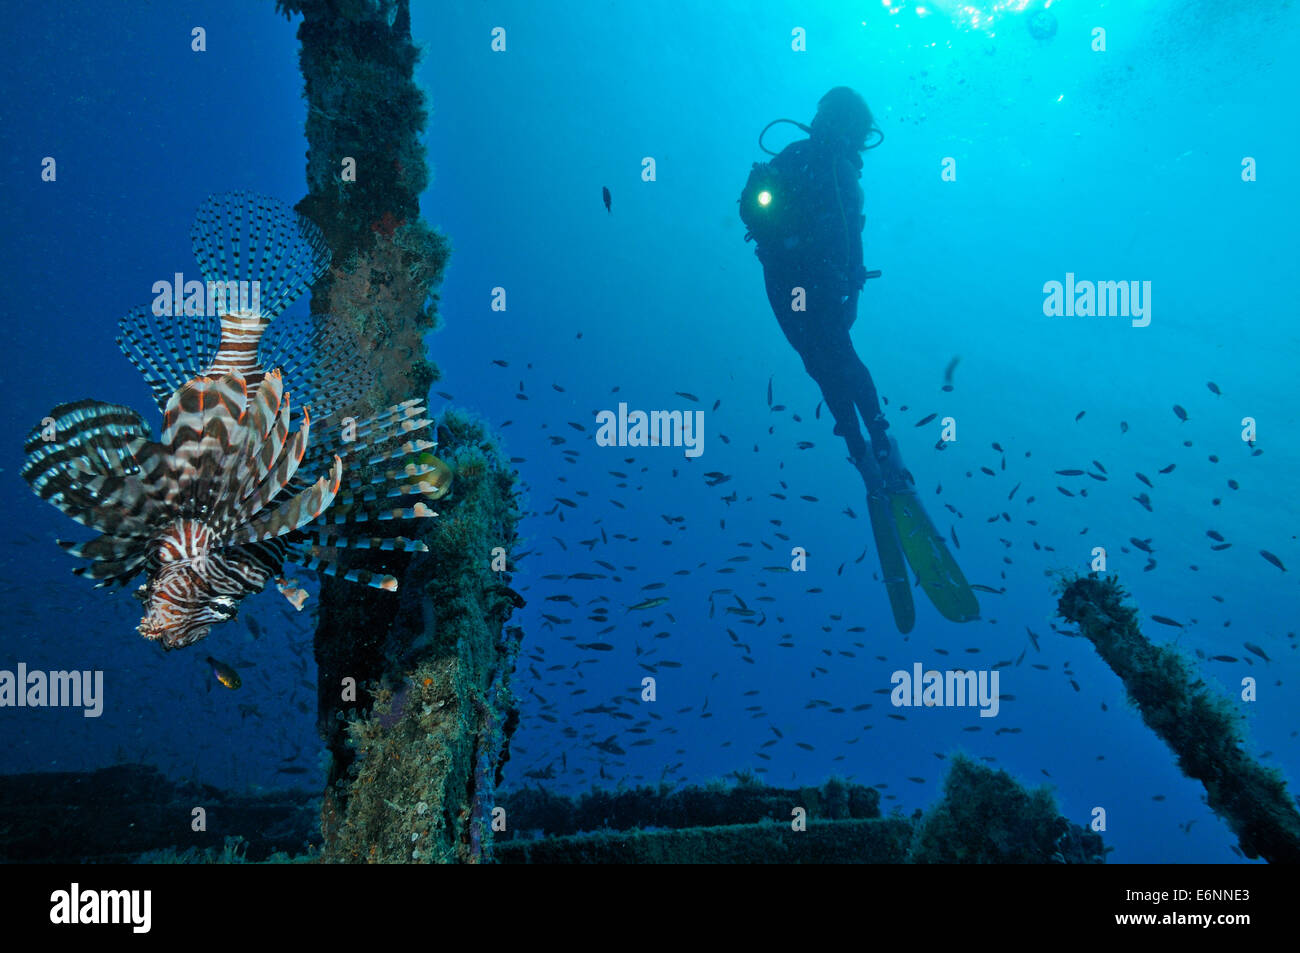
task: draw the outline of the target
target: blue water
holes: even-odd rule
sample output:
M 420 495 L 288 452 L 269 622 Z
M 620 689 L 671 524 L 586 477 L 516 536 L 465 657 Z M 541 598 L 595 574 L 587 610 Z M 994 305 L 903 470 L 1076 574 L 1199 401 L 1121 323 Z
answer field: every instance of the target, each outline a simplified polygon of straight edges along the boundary
M 597 784 L 701 781 L 753 769 L 773 784 L 810 784 L 835 774 L 882 786 L 887 810 L 924 808 L 938 797 L 946 756 L 959 750 L 1055 791 L 1063 813 L 1080 824 L 1104 807 L 1112 862 L 1237 862 L 1232 839 L 1087 642 L 1052 632 L 1054 573 L 1084 571 L 1101 545 L 1154 639 L 1237 662 L 1198 661 L 1202 675 L 1237 697 L 1244 677 L 1258 680 L 1258 701 L 1240 704 L 1255 754 L 1300 779 L 1293 687 L 1298 672 L 1293 364 L 1300 352 L 1294 316 L 1296 183 L 1285 166 L 1300 140 L 1284 89 L 1294 88 L 1299 18 L 1289 3 L 1060 2 L 1056 37 L 1037 41 L 1014 10 L 974 27 L 944 14 L 952 4 L 801 3 L 786 11 L 731 2 L 683 10 L 580 2 L 543 16 L 531 3 L 416 5 L 412 20 L 432 109 L 427 141 L 433 177 L 421 209 L 454 243 L 430 353 L 446 376 L 434 387 L 497 426 L 526 486 L 524 652 L 514 686 L 524 706 L 507 778 L 576 793 Z M 139 607 L 130 594 L 93 591 L 51 540 L 81 535 L 18 478 L 23 436 L 55 403 L 91 396 L 152 411 L 147 388 L 114 345 L 117 319 L 175 270 L 193 270 L 187 228 L 206 193 L 246 188 L 295 202 L 306 188 L 295 26 L 261 3 L 142 5 L 69 4 L 12 11 L 1 44 L 7 364 L 0 368 L 0 586 L 5 594 L 0 667 L 103 669 L 106 713 L 0 709 L 0 771 L 73 770 L 143 759 L 172 775 L 237 787 L 320 783 L 310 619 L 264 593 L 200 647 L 165 656 L 134 633 Z M 825 90 L 844 83 L 866 96 L 887 136 L 864 163 L 866 265 L 885 274 L 865 288 L 854 333 L 928 510 L 942 530 L 956 529 L 966 576 L 1006 594 L 981 593 L 981 621 L 945 623 L 917 591 L 917 628 L 905 639 L 892 626 L 858 480 L 801 364 L 774 321 L 736 205 L 764 124 L 782 115 L 807 122 Z M 893 709 L 883 693 L 896 669 L 988 668 L 1027 652 L 1022 663 L 998 668 L 1006 701 L 995 719 L 968 709 Z M 680 449 L 597 447 L 595 413 L 628 407 L 704 411 L 704 455 L 688 461 Z M 1043 316 L 1043 284 L 1081 279 L 1151 281 L 1152 319 Z M 202 659 L 208 652 L 241 668 L 239 693 L 217 687 Z M 957 440 L 938 453 L 939 422 L 913 427 L 931 412 L 957 420 Z M 774 573 L 797 544 L 810 553 L 806 573 Z M 641 662 L 656 667 L 657 701 L 641 702 Z M 1054 474 L 1103 464 L 1108 482 Z M 1256 419 L 1258 457 L 1241 438 L 1242 418 Z M 189 51 L 192 26 L 207 28 L 208 53 Z M 58 159 L 58 182 L 40 181 L 41 157 Z M 807 52 L 790 50 L 791 27 L 807 28 Z M 737 596 L 766 621 L 725 612 Z M 626 611 L 647 596 L 669 596 L 658 609 Z M 1242 158 L 1257 159 L 1258 181 L 1242 181 Z M 490 51 L 495 26 L 506 28 L 507 52 Z M 507 311 L 490 309 L 496 287 L 507 289 Z M 592 747 L 613 735 L 623 757 Z M 1150 538 L 1156 566 L 1132 544 Z M 1234 545 L 1214 553 L 1211 529 Z M 602 604 L 610 623 L 586 620 Z

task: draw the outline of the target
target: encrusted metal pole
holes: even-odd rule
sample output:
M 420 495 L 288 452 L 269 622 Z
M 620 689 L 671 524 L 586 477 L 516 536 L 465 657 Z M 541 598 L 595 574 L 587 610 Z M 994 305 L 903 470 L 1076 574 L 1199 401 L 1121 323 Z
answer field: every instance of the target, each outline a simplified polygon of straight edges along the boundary
M 479 862 L 490 848 L 494 791 L 515 717 L 508 685 L 520 632 L 504 623 L 521 601 L 510 588 L 509 559 L 516 526 L 515 476 L 482 425 L 455 411 L 439 411 L 437 456 L 454 470 L 452 494 L 434 505 L 439 514 L 424 537 L 429 554 L 380 553 L 353 555 L 347 564 L 383 569 L 400 579 L 397 595 L 324 579 L 315 645 L 319 674 L 319 726 L 333 759 L 323 809 L 324 857 L 330 861 Z M 368 402 L 373 410 L 426 394 L 440 372 L 424 355 L 424 336 L 436 327 L 436 294 L 450 250 L 447 240 L 420 219 L 418 199 L 429 179 L 420 136 L 427 119 L 424 95 L 413 79 L 419 52 L 411 40 L 408 0 L 278 0 L 278 11 L 304 17 L 298 31 L 307 115 L 307 195 L 296 207 L 322 229 L 334 255 L 332 271 L 314 290 L 313 311 L 343 321 L 356 333 L 377 374 Z
M 1154 644 L 1139 631 L 1136 610 L 1124 602 L 1127 594 L 1113 577 L 1086 576 L 1064 581 L 1058 604 L 1058 614 L 1079 626 L 1080 634 L 1091 641 L 1102 658 L 1120 678 L 1146 724 L 1175 752 L 1182 773 L 1203 783 L 1208 804 L 1232 829 L 1246 858 L 1262 857 L 1272 863 L 1300 863 L 1300 815 L 1280 773 L 1259 763 L 1247 753 L 1245 740 L 1239 724 L 1243 717 L 1226 698 L 1216 694 L 1195 674 L 1191 662 L 1174 648 Z

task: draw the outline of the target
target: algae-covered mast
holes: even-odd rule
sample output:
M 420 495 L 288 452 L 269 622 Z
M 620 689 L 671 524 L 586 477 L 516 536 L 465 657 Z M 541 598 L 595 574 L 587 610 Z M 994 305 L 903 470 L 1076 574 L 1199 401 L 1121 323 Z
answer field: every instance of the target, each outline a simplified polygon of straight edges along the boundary
M 417 560 L 399 552 L 369 555 L 402 581 L 398 600 L 351 594 L 323 579 L 320 618 L 315 639 L 320 727 L 333 758 L 323 813 L 326 858 L 332 860 L 479 861 L 491 840 L 486 825 L 513 708 L 507 685 L 518 638 L 504 623 L 520 601 L 509 587 L 510 572 L 493 572 L 492 549 L 513 546 L 517 517 L 514 475 L 483 428 L 455 412 L 432 408 L 439 416 L 439 456 L 456 470 L 453 488 L 425 538 L 431 552 Z M 296 208 L 322 228 L 337 264 L 314 290 L 312 311 L 347 321 L 364 344 L 377 375 L 369 401 L 381 406 L 427 390 L 440 373 L 425 354 L 424 337 L 437 326 L 437 290 L 449 255 L 449 242 L 420 218 L 419 199 L 429 180 L 421 136 L 427 120 L 425 96 L 413 78 L 420 51 L 412 41 L 408 0 L 276 0 L 285 16 L 302 15 L 298 34 L 307 113 L 307 195 Z

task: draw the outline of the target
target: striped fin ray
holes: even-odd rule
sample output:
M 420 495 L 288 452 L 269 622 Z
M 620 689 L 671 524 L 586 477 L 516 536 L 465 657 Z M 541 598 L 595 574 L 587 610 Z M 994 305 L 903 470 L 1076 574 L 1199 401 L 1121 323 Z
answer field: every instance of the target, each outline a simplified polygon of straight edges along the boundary
M 220 325 L 216 318 L 206 315 L 156 316 L 150 306 L 138 306 L 120 319 L 117 343 L 122 352 L 142 374 L 160 409 L 164 408 L 172 393 L 190 380 L 204 373 L 217 355 L 220 341 Z
M 161 448 L 149 442 L 149 430 L 137 413 L 125 406 L 86 400 L 56 406 L 48 416 L 52 421 L 52 440 L 43 439 L 48 430 L 38 425 L 29 435 L 24 446 L 27 456 L 19 473 L 35 493 L 81 524 L 106 533 L 151 519 L 155 512 L 147 488 L 150 481 L 167 480 Z
M 205 278 L 210 281 L 258 281 L 259 313 L 267 320 L 273 318 L 304 293 L 328 268 L 332 256 L 318 227 L 285 204 L 273 198 L 245 192 L 210 195 L 197 212 L 190 232 L 195 257 Z
M 309 421 L 304 417 L 303 431 L 295 435 L 295 443 L 286 457 L 280 457 L 288 435 L 290 403 L 282 388 L 278 371 L 264 377 L 249 401 L 238 423 L 238 433 L 232 436 L 232 451 L 223 461 L 223 476 L 213 492 L 208 522 L 219 537 L 224 537 L 229 530 L 253 515 L 278 493 L 292 476 L 302 458 L 302 445 L 306 442 Z M 270 466 L 278 461 L 284 465 L 276 469 L 281 476 L 277 483 Z
M 238 502 L 238 511 L 245 519 L 259 513 L 288 487 L 296 494 L 308 492 L 310 488 L 290 487 L 293 479 L 304 459 L 310 431 L 310 415 L 304 410 L 302 423 L 288 444 L 284 446 L 282 433 L 277 431 L 280 448 L 276 453 L 274 469 L 264 468 L 263 458 L 258 460 L 258 471 L 264 474 L 255 485 L 249 486 Z M 283 414 L 288 415 L 288 401 L 283 406 Z
M 285 315 L 272 323 L 262 338 L 259 353 L 261 365 L 268 368 L 281 367 L 300 404 L 310 407 L 320 420 L 358 403 L 373 383 L 374 373 L 355 338 L 340 321 L 329 315 Z
M 298 554 L 294 561 L 305 567 L 325 575 L 387 591 L 396 591 L 398 587 L 397 579 L 391 575 L 375 573 L 368 570 L 357 568 L 341 572 L 337 564 L 341 551 L 336 548 L 326 547 L 313 547 Z
M 372 523 L 400 520 L 435 518 L 438 514 L 425 503 L 421 501 L 406 507 L 386 507 L 381 504 L 370 504 L 358 503 L 350 506 L 332 508 L 315 522 L 319 525 L 326 526 L 350 525 L 361 526 Z
M 334 506 L 347 506 L 359 502 L 374 502 L 406 496 L 426 496 L 434 494 L 438 488 L 430 481 L 421 481 L 413 483 L 399 482 L 385 474 L 369 482 L 354 479 L 348 489 L 342 489 L 336 496 Z M 427 469 L 432 473 L 435 469 L 431 467 Z
M 97 580 L 96 588 L 105 588 L 125 586 L 146 566 L 147 558 L 145 548 L 139 547 L 115 559 L 105 556 L 95 556 L 90 565 L 73 568 L 73 574 Z M 60 541 L 59 545 L 75 556 L 87 557 L 75 547 Z
M 338 454 L 346 458 L 359 458 L 384 442 L 428 428 L 433 422 L 424 417 L 425 409 L 421 400 L 414 399 L 393 406 L 370 417 L 355 422 L 355 433 L 347 433 L 340 418 L 336 416 L 322 423 L 315 448 L 321 453 Z M 411 453 L 434 447 L 435 443 L 429 442 Z M 372 465 L 382 462 L 383 457 L 364 461 Z
M 403 537 L 381 537 L 341 536 L 308 529 L 305 533 L 305 540 L 310 542 L 313 548 L 320 547 L 336 550 L 344 549 L 407 552 L 428 552 L 428 547 L 424 542 Z
M 257 542 L 277 537 L 301 528 L 316 519 L 331 505 L 341 479 L 343 467 L 342 461 L 336 457 L 331 472 L 320 478 L 309 490 L 298 493 L 286 500 L 273 510 L 241 525 L 228 536 L 227 541 L 235 544 Z
M 340 496 L 335 499 L 341 502 L 345 500 L 344 491 L 350 492 L 361 491 L 371 487 L 387 486 L 397 488 L 401 493 L 413 495 L 425 492 L 421 487 L 422 478 L 437 473 L 439 469 L 433 465 L 409 463 L 402 470 L 389 470 L 377 473 L 371 479 L 363 479 L 359 477 L 346 477 L 341 486 Z M 410 483 L 401 483 L 403 479 L 414 481 Z

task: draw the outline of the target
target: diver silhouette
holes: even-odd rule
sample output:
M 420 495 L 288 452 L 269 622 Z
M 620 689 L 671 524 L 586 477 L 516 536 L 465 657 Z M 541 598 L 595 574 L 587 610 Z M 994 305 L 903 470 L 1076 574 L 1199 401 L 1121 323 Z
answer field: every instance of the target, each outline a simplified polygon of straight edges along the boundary
M 956 562 L 917 497 L 895 441 L 891 440 L 872 376 L 856 351 L 849 333 L 856 320 L 858 299 L 867 280 L 880 275 L 863 265 L 864 194 L 858 183 L 863 166 L 862 153 L 881 144 L 883 136 L 862 96 L 842 85 L 823 95 L 810 127 L 785 118 L 772 121 L 759 135 L 759 147 L 775 157 L 769 162 L 754 164 L 740 199 L 740 212 L 763 268 L 767 297 L 783 333 L 818 386 L 835 423 L 834 433 L 842 437 L 866 488 L 869 515 L 894 620 L 899 632 L 909 632 L 916 620 L 907 565 L 941 616 L 962 623 L 979 617 L 979 605 Z M 763 136 L 771 126 L 782 122 L 794 124 L 809 135 L 775 154 L 763 147 Z M 859 414 L 870 439 L 870 453 L 859 423 Z
M 797 123 L 810 137 L 790 144 L 768 163 L 756 164 L 741 199 L 741 211 L 763 268 L 767 295 L 782 332 L 800 356 L 809 374 L 818 385 L 836 425 L 833 431 L 844 439 L 855 465 L 864 462 L 868 449 L 857 419 L 861 413 L 876 460 L 894 475 L 901 469 L 885 432 L 888 428 L 870 372 L 857 353 L 849 333 L 857 317 L 858 298 L 867 278 L 880 274 L 868 272 L 863 263 L 864 194 L 858 183 L 863 165 L 860 153 L 884 140 L 863 98 L 847 87 L 836 87 L 823 96 L 810 127 Z

